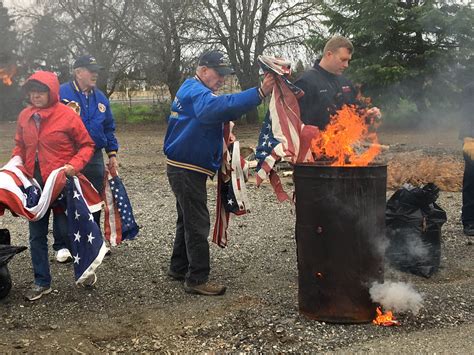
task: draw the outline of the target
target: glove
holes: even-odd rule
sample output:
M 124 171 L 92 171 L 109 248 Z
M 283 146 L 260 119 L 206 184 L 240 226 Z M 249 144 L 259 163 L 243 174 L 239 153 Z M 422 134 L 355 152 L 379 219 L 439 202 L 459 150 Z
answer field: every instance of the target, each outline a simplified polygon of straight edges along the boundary
M 471 160 L 474 160 L 474 138 L 469 137 L 465 137 L 464 140 L 463 149 L 463 153 L 465 157 Z

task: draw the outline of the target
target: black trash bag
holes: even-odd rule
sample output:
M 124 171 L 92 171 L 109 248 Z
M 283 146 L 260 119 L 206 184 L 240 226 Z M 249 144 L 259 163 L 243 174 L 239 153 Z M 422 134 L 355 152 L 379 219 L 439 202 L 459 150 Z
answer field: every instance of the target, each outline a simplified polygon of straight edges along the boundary
M 15 255 L 27 249 L 26 247 L 22 246 L 19 247 L 15 246 L 10 246 L 10 235 L 8 229 L 0 229 L 0 299 L 6 297 L 10 291 L 12 286 L 11 277 L 8 269 L 7 264 L 13 257 Z
M 420 187 L 407 186 L 396 191 L 387 202 L 386 211 L 386 232 L 389 244 L 386 250 L 386 255 L 391 265 L 400 270 L 428 278 L 439 270 L 441 255 L 441 227 L 447 220 L 446 212 L 435 202 L 439 195 L 439 189 L 433 182 Z

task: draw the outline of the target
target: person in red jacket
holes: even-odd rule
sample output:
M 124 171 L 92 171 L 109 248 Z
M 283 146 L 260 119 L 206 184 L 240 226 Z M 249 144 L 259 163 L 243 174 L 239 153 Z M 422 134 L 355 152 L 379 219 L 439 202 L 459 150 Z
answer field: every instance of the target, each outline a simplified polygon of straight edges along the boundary
M 94 153 L 95 147 L 80 117 L 70 108 L 59 102 L 59 82 L 56 74 L 44 71 L 38 71 L 28 78 L 23 87 L 28 96 L 30 105 L 19 114 L 15 139 L 16 145 L 11 155 L 21 157 L 26 174 L 35 178 L 42 187 L 53 170 L 63 167 L 66 176 L 74 176 L 83 169 Z M 51 292 L 51 278 L 49 266 L 47 237 L 49 220 L 51 209 L 45 215 L 41 220 L 29 223 L 29 235 L 30 249 L 34 273 L 34 283 L 32 287 L 25 295 L 28 300 L 34 301 Z M 56 212 L 53 217 L 54 225 L 62 235 L 67 236 L 67 218 L 64 212 Z

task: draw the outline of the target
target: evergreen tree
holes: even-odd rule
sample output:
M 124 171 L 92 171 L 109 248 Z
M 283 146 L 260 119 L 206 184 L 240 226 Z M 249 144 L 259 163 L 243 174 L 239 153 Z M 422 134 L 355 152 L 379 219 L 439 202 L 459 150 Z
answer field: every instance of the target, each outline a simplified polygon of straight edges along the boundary
M 406 99 L 416 104 L 418 112 L 422 115 L 439 108 L 451 108 L 455 106 L 457 94 L 468 78 L 467 73 L 473 73 L 474 41 L 473 36 L 474 10 L 471 5 L 463 5 L 453 1 L 419 0 L 392 0 L 382 1 L 374 0 L 362 1 L 336 0 L 334 1 L 320 1 L 325 24 L 331 34 L 341 34 L 351 39 L 355 47 L 355 52 L 348 73 L 354 81 L 362 83 L 366 93 L 382 105 L 398 104 L 400 98 Z M 320 33 L 314 33 L 307 43 L 315 50 L 320 50 L 327 38 Z

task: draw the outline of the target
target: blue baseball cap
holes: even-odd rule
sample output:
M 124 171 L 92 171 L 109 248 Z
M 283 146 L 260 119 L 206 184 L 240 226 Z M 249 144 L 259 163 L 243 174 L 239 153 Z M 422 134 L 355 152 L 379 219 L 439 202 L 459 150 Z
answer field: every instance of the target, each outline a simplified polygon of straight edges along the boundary
M 97 62 L 94 56 L 88 55 L 84 55 L 78 58 L 77 58 L 73 65 L 74 69 L 82 67 L 87 69 L 93 72 L 97 72 L 103 69 L 104 67 L 97 64 Z
M 233 74 L 235 73 L 229 62 L 225 59 L 224 54 L 216 50 L 205 52 L 200 56 L 198 64 L 200 66 L 205 66 L 214 69 L 218 74 L 223 76 Z

